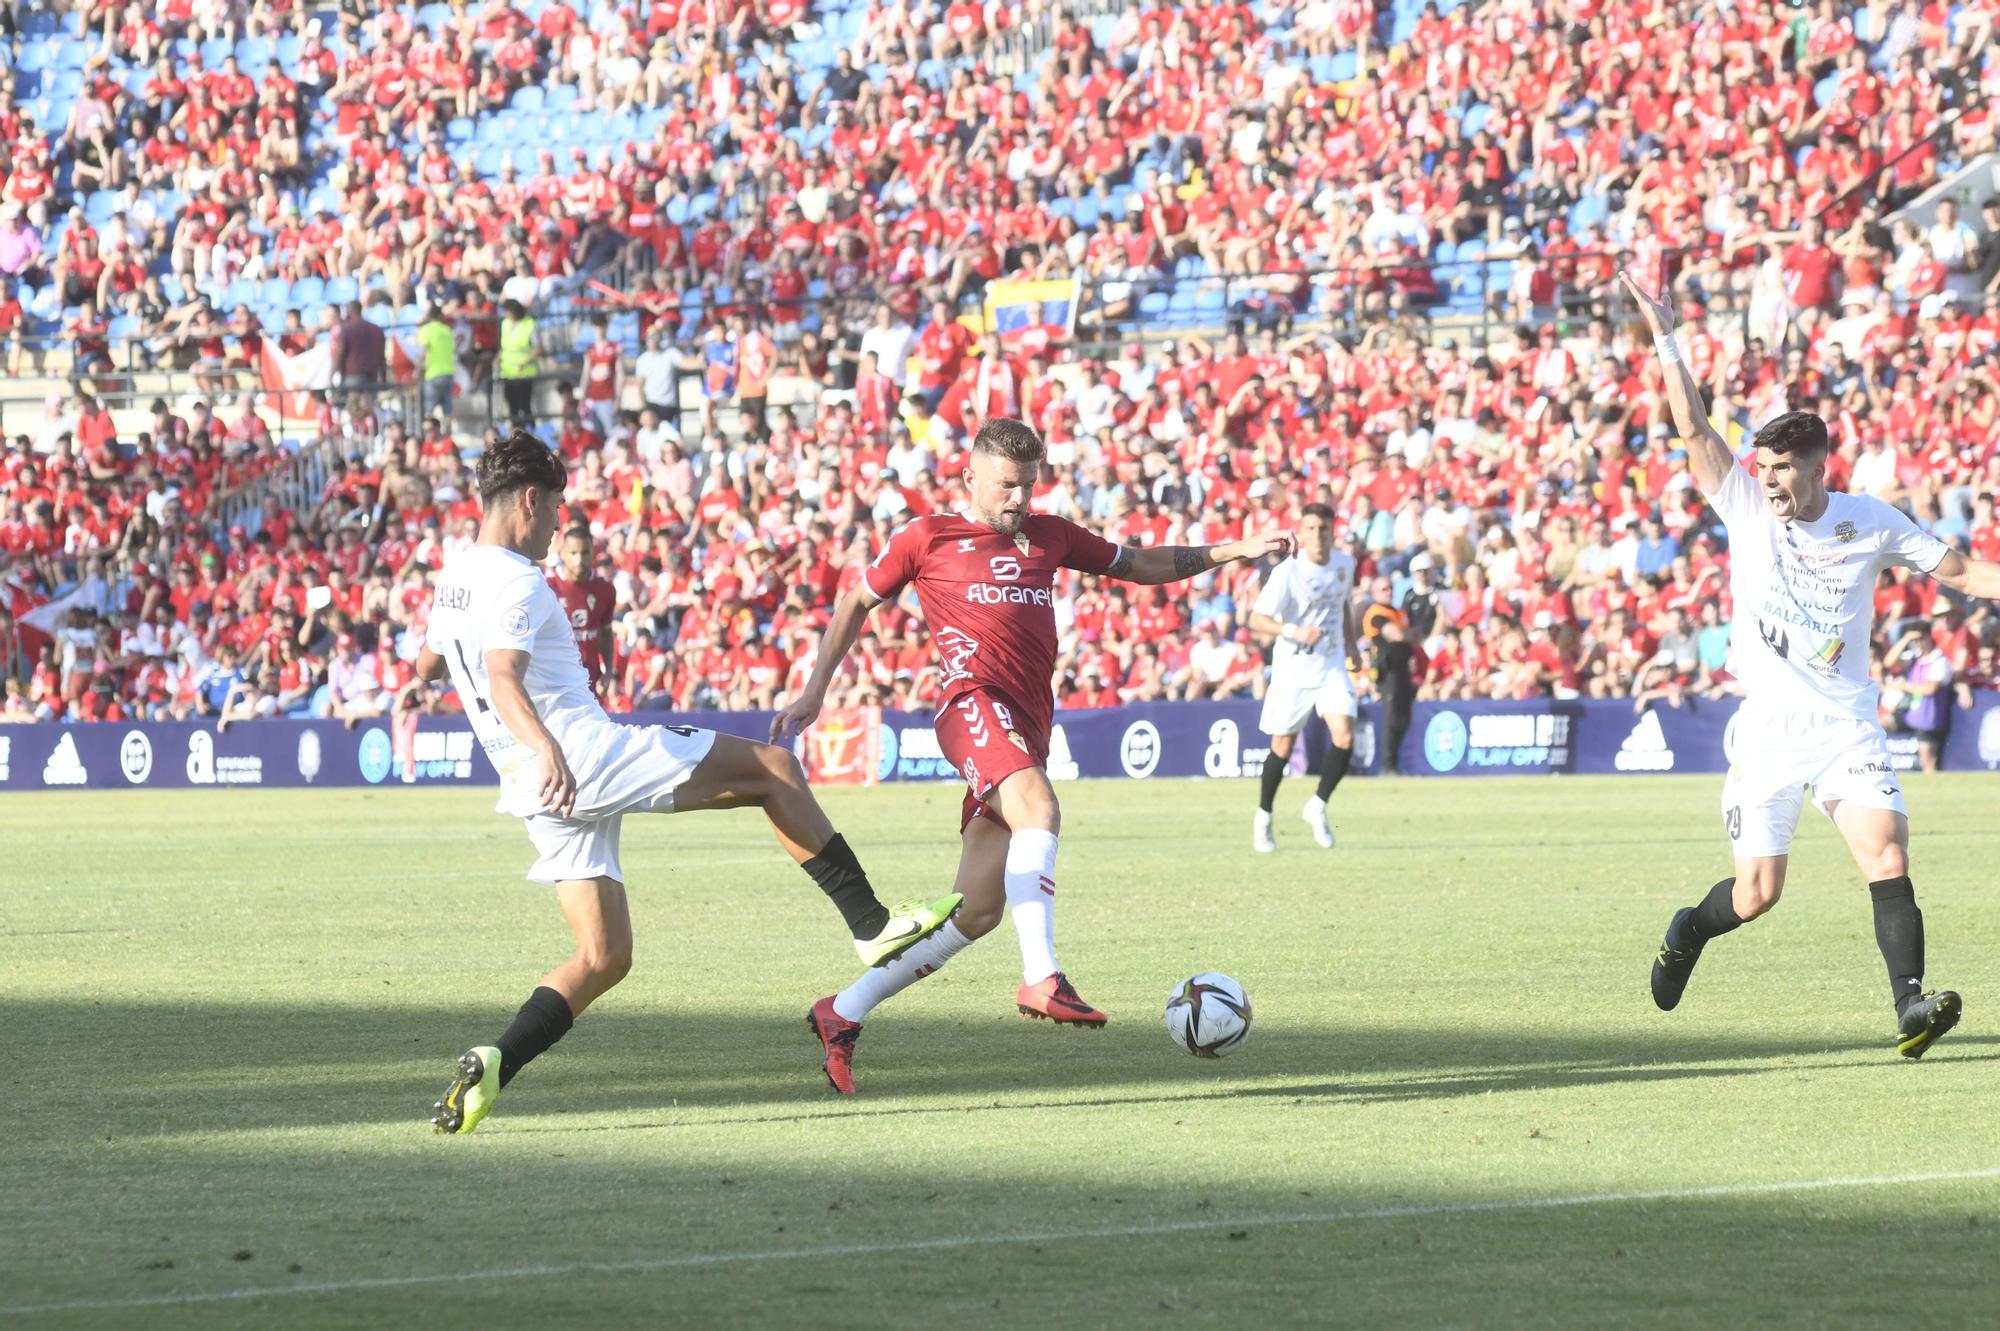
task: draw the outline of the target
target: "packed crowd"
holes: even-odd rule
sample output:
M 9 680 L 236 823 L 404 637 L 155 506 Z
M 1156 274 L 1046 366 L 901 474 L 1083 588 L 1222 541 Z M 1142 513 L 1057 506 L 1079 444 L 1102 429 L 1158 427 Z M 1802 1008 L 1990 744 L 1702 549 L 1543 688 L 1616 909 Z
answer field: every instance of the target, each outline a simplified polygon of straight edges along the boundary
M 1103 38 L 1059 16 L 1036 81 L 992 77 L 976 63 L 981 40 L 1033 7 L 874 7 L 825 70 L 777 56 L 819 38 L 801 6 L 639 7 L 587 24 L 569 5 L 450 7 L 439 24 L 387 3 L 314 31 L 289 4 L 92 7 L 87 87 L 62 131 L 39 131 L 12 99 L 0 271 L 62 286 L 86 367 L 110 311 L 140 314 L 157 352 L 186 369 L 254 363 L 260 319 L 168 296 L 237 281 L 348 279 L 471 331 L 585 273 L 643 273 L 595 298 L 641 315 L 636 359 L 605 337 L 569 367 L 547 435 L 575 465 L 570 513 L 593 537 L 581 574 L 605 579 L 611 646 L 602 685 L 613 708 L 769 706 L 810 669 L 817 626 L 899 519 L 953 503 L 964 444 L 983 417 L 1020 414 L 1050 442 L 1042 506 L 1137 543 L 1219 541 L 1330 501 L 1362 570 L 1361 619 L 1406 622 L 1420 697 L 1616 696 L 1668 701 L 1729 688 L 1726 550 L 1669 437 L 1657 374 L 1607 286 L 1616 265 L 1668 282 L 1686 303 L 1685 353 L 1726 411 L 1761 420 L 1788 403 L 1818 408 L 1835 427 L 1834 484 L 1879 495 L 1986 558 L 2000 554 L 2000 387 L 1989 368 L 2000 315 L 2000 206 L 1922 226 L 1880 220 L 1955 162 L 1993 147 L 1991 5 L 1721 6 L 1578 0 L 1561 13 L 1508 0 L 1426 12 L 1394 43 L 1394 11 L 1365 4 L 1127 9 Z M 409 677 L 433 573 L 470 539 L 478 510 L 458 443 L 437 424 L 330 397 L 318 428 L 345 455 L 317 503 L 218 528 L 216 507 L 281 462 L 249 398 L 232 419 L 161 402 L 146 433 L 124 438 L 87 386 L 0 458 L 2 718 L 376 713 L 449 704 Z M 1257 571 L 1223 570 L 1186 589 L 1137 589 L 1080 577 L 1061 594 L 1063 706 L 1262 692 L 1262 656 L 1244 627 Z M 1254 283 L 1242 333 L 1117 346 L 1101 360 L 975 335 L 956 315 L 995 276 L 1080 277 L 1129 301 L 1182 264 Z M 1883 669 L 1905 683 L 1991 688 L 1996 623 L 1892 576 L 1881 589 Z M 652 137 L 485 169 L 456 126 L 518 102 L 523 91 L 652 127 Z M 921 706 L 937 682 L 925 640 L 902 610 L 877 616 L 835 701 Z M 1429 335 L 1415 315 L 1469 255 L 1513 266 L 1498 304 L 1519 330 L 1483 348 Z M 287 67 L 201 69 L 166 43 L 196 22 L 201 34 L 298 42 Z M 1373 53 L 1351 82 L 1315 83 L 1308 61 L 1359 47 Z M 131 200 L 100 228 L 62 205 L 96 187 Z M 299 207 L 323 160 L 337 165 L 325 209 Z M 768 395 L 786 377 L 813 390 L 792 410 Z M 0 331 L 18 335 L 21 307 L 0 292 Z M 711 409 L 681 412 L 683 376 Z M 746 80 L 732 54 L 771 53 Z

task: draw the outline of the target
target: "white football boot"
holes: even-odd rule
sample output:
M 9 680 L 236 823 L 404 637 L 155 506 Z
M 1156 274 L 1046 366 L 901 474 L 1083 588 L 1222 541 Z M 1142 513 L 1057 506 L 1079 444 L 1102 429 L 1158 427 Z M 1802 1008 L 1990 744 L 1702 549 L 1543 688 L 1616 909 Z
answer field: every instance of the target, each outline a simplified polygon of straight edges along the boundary
M 1302 818 L 1309 826 L 1318 845 L 1326 849 L 1334 848 L 1336 839 L 1328 818 L 1328 806 L 1326 802 L 1314 795 L 1303 807 Z
M 1273 816 L 1270 812 L 1260 809 L 1256 811 L 1253 829 L 1253 850 L 1260 853 L 1269 853 L 1276 851 L 1276 845 L 1273 828 Z

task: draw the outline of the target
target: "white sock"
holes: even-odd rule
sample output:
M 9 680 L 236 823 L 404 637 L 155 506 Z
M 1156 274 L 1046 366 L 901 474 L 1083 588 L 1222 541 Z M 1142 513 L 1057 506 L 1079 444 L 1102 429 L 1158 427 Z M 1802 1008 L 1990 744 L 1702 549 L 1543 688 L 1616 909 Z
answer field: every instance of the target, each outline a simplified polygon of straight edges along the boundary
M 1033 984 L 1059 971 L 1054 949 L 1054 869 L 1059 839 L 1053 834 L 1039 829 L 1013 832 L 1005 862 L 1005 893 L 1022 951 L 1024 982 Z
M 913 945 L 886 964 L 865 970 L 857 980 L 835 996 L 833 1007 L 836 1014 L 846 1020 L 861 1022 L 874 1007 L 940 968 L 972 941 L 961 932 L 954 918 L 929 937 Z

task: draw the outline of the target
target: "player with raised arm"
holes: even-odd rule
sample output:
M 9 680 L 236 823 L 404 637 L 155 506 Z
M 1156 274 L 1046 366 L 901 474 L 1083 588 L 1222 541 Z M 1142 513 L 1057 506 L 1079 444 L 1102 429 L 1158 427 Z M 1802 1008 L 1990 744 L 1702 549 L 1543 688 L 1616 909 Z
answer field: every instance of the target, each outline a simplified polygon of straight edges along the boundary
M 1896 1048 L 1916 1059 L 1957 1023 L 1963 1006 L 1956 992 L 1924 992 L 1925 933 L 1908 871 L 1908 817 L 1878 715 L 1878 689 L 1867 671 L 1876 574 L 1889 565 L 1913 568 L 1967 597 L 2000 598 L 2000 564 L 1966 558 L 1925 533 L 1900 511 L 1875 498 L 1826 489 L 1827 429 L 1821 417 L 1796 410 L 1777 417 L 1755 433 L 1757 480 L 1739 464 L 1708 419 L 1694 379 L 1679 358 L 1670 308 L 1621 274 L 1655 336 L 1674 422 L 1701 490 L 1729 530 L 1731 588 L 1738 623 L 1730 666 L 1745 688 L 1721 804 L 1737 874 L 1714 885 L 1699 904 L 1675 912 L 1651 973 L 1652 996 L 1663 1011 L 1676 1007 L 1706 944 L 1774 907 L 1785 883 L 1789 845 L 1807 794 L 1837 828 L 1869 883 L 1877 943 L 1887 966 L 1897 1018 Z
M 1086 1027 L 1104 1026 L 1106 1016 L 1082 1000 L 1058 965 L 1053 942 L 1060 808 L 1045 768 L 1054 710 L 1052 679 L 1058 650 L 1052 583 L 1064 568 L 1150 585 L 1188 579 L 1224 563 L 1290 552 L 1290 537 L 1274 534 L 1211 547 L 1125 548 L 1062 518 L 1028 511 L 1045 448 L 1035 430 L 1015 419 L 993 418 L 979 428 L 964 477 L 970 501 L 964 512 L 921 516 L 898 530 L 855 587 L 841 598 L 822 640 L 818 661 L 799 696 L 773 718 L 773 742 L 789 739 L 819 716 L 828 686 L 873 608 L 913 585 L 943 668 L 936 731 L 941 752 L 962 774 L 969 789 L 961 808 L 962 849 L 956 889 L 965 897 L 953 919 L 930 938 L 811 1007 L 806 1021 L 822 1041 L 827 1076 L 838 1092 L 853 1093 L 852 1056 L 861 1021 L 876 1005 L 934 971 L 1011 912 L 1022 953 L 1023 979 L 1015 998 L 1021 1015 Z
M 889 912 L 881 906 L 861 866 L 818 806 L 793 755 L 784 749 L 690 727 L 624 725 L 611 721 L 591 691 L 572 627 L 540 567 L 558 523 L 567 474 L 562 459 L 532 434 L 519 431 L 482 454 L 477 471 L 483 516 L 477 544 L 459 555 L 439 578 L 418 673 L 430 681 L 449 671 L 476 737 L 501 778 L 499 811 L 521 817 L 539 857 L 527 876 L 552 887 L 577 941 L 574 954 L 546 975 L 497 1042 L 461 1054 L 456 1075 L 435 1109 L 434 1125 L 441 1134 L 473 1132 L 513 1076 L 567 1033 L 575 1017 L 622 979 L 631 964 L 632 934 L 620 855 L 622 815 L 758 806 L 765 812 L 782 844 L 842 912 L 864 963 L 882 965 L 941 927 L 959 900 L 956 894 Z
M 1329 726 L 1332 746 L 1324 761 L 1316 792 L 1301 811 L 1319 846 L 1330 849 L 1336 845 L 1327 804 L 1350 764 L 1358 700 L 1348 667 L 1359 668 L 1351 599 L 1356 575 L 1353 557 L 1333 549 L 1333 510 L 1317 502 L 1304 507 L 1297 535 L 1298 553 L 1278 564 L 1265 579 L 1248 620 L 1251 630 L 1276 638 L 1271 682 L 1260 713 L 1259 728 L 1271 741 L 1261 773 L 1259 804 L 1253 823 L 1253 850 L 1275 852 L 1272 806 L 1298 735 L 1315 711 Z

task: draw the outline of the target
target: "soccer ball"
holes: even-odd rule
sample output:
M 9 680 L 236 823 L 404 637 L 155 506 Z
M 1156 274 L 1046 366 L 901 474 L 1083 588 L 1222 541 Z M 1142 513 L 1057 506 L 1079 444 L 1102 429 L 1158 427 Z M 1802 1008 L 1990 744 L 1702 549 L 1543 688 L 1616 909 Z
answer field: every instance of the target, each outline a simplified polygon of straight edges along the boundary
M 1201 972 L 1177 984 L 1165 1008 L 1165 1023 L 1168 1035 L 1197 1057 L 1214 1059 L 1236 1050 L 1245 1042 L 1252 1026 L 1252 1005 L 1241 985 L 1229 976 L 1215 972 Z

